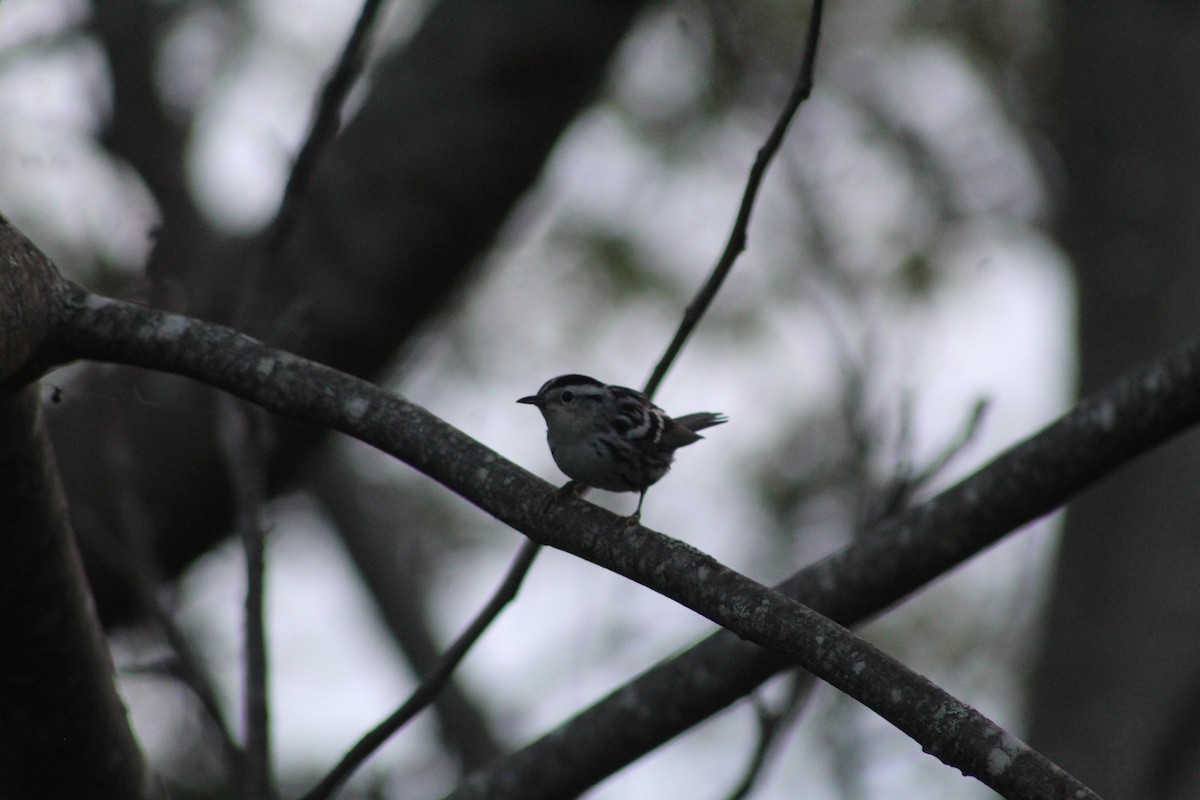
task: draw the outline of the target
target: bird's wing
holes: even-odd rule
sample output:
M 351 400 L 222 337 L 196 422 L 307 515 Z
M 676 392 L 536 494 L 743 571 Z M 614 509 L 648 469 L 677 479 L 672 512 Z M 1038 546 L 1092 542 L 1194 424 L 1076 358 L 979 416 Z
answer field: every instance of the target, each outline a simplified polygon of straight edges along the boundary
M 656 444 L 660 448 L 672 450 L 699 441 L 702 437 L 682 421 L 668 418 L 663 431 Z

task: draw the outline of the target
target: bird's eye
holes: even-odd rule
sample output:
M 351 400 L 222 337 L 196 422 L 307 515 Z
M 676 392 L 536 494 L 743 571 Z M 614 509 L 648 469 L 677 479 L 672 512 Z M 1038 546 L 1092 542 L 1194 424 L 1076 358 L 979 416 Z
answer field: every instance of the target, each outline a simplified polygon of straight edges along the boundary
M 575 397 L 574 393 L 568 390 L 569 391 L 564 391 L 561 395 L 561 400 L 564 404 L 568 404 L 572 402 Z

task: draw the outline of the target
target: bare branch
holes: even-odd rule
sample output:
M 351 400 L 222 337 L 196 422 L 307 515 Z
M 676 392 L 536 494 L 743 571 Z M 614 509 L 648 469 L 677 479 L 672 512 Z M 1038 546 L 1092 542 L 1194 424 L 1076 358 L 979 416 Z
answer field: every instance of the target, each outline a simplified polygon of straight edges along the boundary
M 540 548 L 539 544 L 531 540 L 525 540 L 504 579 L 491 599 L 459 637 L 446 651 L 435 667 L 411 696 L 397 711 L 364 736 L 320 782 L 304 796 L 301 800 L 325 800 L 376 750 L 417 714 L 431 704 L 450 678 L 457 666 L 506 605 L 514 599 Z
M 293 163 L 278 211 L 265 238 L 264 263 L 258 272 L 269 271 L 278 256 L 295 220 L 300 203 L 311 182 L 319 157 L 335 137 L 345 99 L 363 68 L 366 47 L 384 0 L 364 0 L 358 19 L 344 46 L 336 64 L 323 86 L 308 133 Z
M 427 528 L 422 519 L 446 519 L 440 504 L 425 507 L 415 515 L 410 491 L 393 482 L 377 483 L 360 479 L 341 448 L 320 461 L 320 469 L 308 479 L 309 492 L 317 498 L 330 517 L 371 594 L 382 617 L 416 675 L 425 675 L 433 670 L 441 656 L 442 643 L 435 637 L 427 618 L 425 591 L 428 587 L 429 549 L 441 533 Z M 500 743 L 481 707 L 452 679 L 437 697 L 434 707 L 444 745 L 457 756 L 462 769 L 478 769 L 509 750 Z
M 204 714 L 212 724 L 220 743 L 232 785 L 239 785 L 246 772 L 245 753 L 237 742 L 221 708 L 217 690 L 202 660 L 185 633 L 177 623 L 160 594 L 165 582 L 152 552 L 153 535 L 150 529 L 150 513 L 133 477 L 135 456 L 121 415 L 113 414 L 102 426 L 106 436 L 103 451 L 116 478 L 113 482 L 119 528 L 97 552 L 113 571 L 125 576 L 145 610 L 170 649 L 170 658 L 160 671 L 180 681 L 196 698 Z M 155 664 L 131 668 L 123 665 L 122 672 L 153 672 Z
M 35 385 L 16 393 L 0 392 L 0 609 L 0 650 L 5 654 L 0 683 L 0 795 L 15 798 L 49 797 L 76 800 L 103 797 L 115 800 L 146 800 L 160 795 L 131 732 L 122 702 L 115 689 L 112 661 L 88 595 L 87 584 L 72 537 L 63 496 L 43 422 Z
M 807 37 L 799 73 L 785 106 L 752 165 L 737 216 L 725 248 L 707 281 L 687 308 L 676 334 L 645 385 L 645 395 L 653 397 L 666 373 L 715 297 L 738 257 L 746 248 L 750 220 L 762 180 L 781 143 L 799 106 L 807 99 L 811 92 L 823 10 L 823 0 L 813 0 Z
M 788 679 L 787 695 L 776 709 L 771 709 L 759 695 L 751 697 L 758 724 L 758 737 L 750 761 L 737 785 L 726 796 L 726 800 L 745 800 L 753 790 L 773 754 L 778 752 L 780 740 L 795 721 L 808 698 L 815 684 L 812 674 L 796 670 Z
M 843 550 L 801 571 L 776 588 L 845 625 L 857 624 L 878 613 L 1018 529 L 1055 510 L 1088 485 L 1200 421 L 1200 341 L 1182 345 L 1102 391 L 1081 400 L 1072 411 L 1038 433 L 1000 455 L 976 473 L 928 501 L 880 523 Z M 453 796 L 457 800 L 471 798 L 543 800 L 576 794 L 737 701 L 791 663 L 722 631 L 675 658 L 658 665 L 530 745 L 471 777 Z M 521 792 L 512 795 L 505 787 L 522 786 Z M 571 769 L 552 770 L 554 764 L 571 765 Z
M 241 538 L 245 560 L 246 588 L 244 604 L 243 657 L 244 708 L 243 712 L 246 753 L 243 789 L 248 800 L 269 800 L 274 796 L 269 718 L 267 633 L 265 627 L 265 532 L 262 525 L 261 510 L 266 495 L 265 428 L 254 409 L 243 407 L 230 397 L 220 399 L 218 434 L 219 448 L 225 458 L 235 502 L 234 526 Z
M 680 351 L 715 295 L 737 256 L 745 247 L 746 232 L 757 191 L 763 175 L 780 144 L 792 117 L 811 89 L 813 64 L 819 35 L 822 2 L 815 0 L 809 34 L 800 75 L 788 103 L 759 153 L 753 166 L 729 245 L 702 292 L 703 302 L 692 302 L 676 336 L 644 389 L 647 396 L 652 396 L 665 373 Z M 498 606 L 494 597 L 468 630 L 475 632 L 465 644 L 466 632 L 443 658 L 438 671 L 450 663 L 426 701 L 407 714 L 408 708 L 414 704 L 415 696 L 391 717 L 364 737 L 323 781 L 306 796 L 306 800 L 318 800 L 325 797 L 376 749 L 431 700 L 448 678 L 454 667 L 512 596 L 508 596 Z M 531 542 L 513 564 L 496 597 L 504 596 L 510 586 L 513 595 L 532 565 L 539 546 Z M 461 644 L 463 649 L 451 659 L 452 654 Z
M 797 663 L 872 708 L 944 761 L 1003 793 L 1068 791 L 1085 798 L 1091 793 L 1070 776 L 971 708 L 826 618 L 790 598 L 762 586 L 687 545 L 626 521 L 600 508 L 569 497 L 547 508 L 542 500 L 549 486 L 423 409 L 356 378 L 275 349 L 222 326 L 91 295 L 75 286 L 54 332 L 61 353 L 164 370 L 193 377 L 293 419 L 338 430 L 397 457 L 538 542 L 575 554 L 653 589 L 743 637 Z
M 941 451 L 936 454 L 930 462 L 916 471 L 907 481 L 915 488 L 919 488 L 928 484 L 942 472 L 948 464 L 973 442 L 979 432 L 986 417 L 991 401 L 985 397 L 979 397 L 974 401 L 966 417 L 953 438 L 944 445 Z
M 308 132 L 293 162 L 276 214 L 259 241 L 259 245 L 251 250 L 241 277 L 243 288 L 234 302 L 233 327 L 258 333 L 269 330 L 272 334 L 264 337 L 283 345 L 298 337 L 300 303 L 293 297 L 294 287 L 289 291 L 280 291 L 280 275 L 288 273 L 280 257 L 300 215 L 302 203 L 314 178 L 320 159 L 336 138 L 345 99 L 363 68 L 367 45 L 382 6 L 382 0 L 364 0 L 354 27 L 321 90 Z M 271 290 L 283 297 L 272 298 L 283 306 L 269 311 L 262 307 L 268 295 L 268 279 L 275 277 Z

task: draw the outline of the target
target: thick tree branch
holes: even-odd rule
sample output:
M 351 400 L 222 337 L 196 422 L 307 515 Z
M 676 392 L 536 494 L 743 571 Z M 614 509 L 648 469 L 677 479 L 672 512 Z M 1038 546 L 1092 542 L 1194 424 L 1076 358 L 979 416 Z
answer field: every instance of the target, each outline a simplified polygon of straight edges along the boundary
M 362 104 L 318 162 L 271 275 L 272 306 L 294 311 L 300 302 L 304 338 L 295 348 L 310 358 L 365 377 L 378 374 L 412 333 L 423 328 L 463 284 L 517 200 L 531 187 L 564 127 L 596 96 L 610 57 L 644 3 L 639 0 L 508 0 L 439 0 L 406 46 L 379 60 Z M 145 390 L 127 370 L 105 370 L 89 376 L 96 395 L 70 398 L 51 419 L 67 492 L 91 513 L 74 519 L 86 555 L 93 525 L 110 524 L 116 518 L 107 479 L 90 453 L 99 399 L 142 391 L 157 401 L 125 409 L 157 538 L 154 548 L 165 574 L 171 577 L 231 530 L 232 502 L 215 442 L 212 398 L 203 388 L 157 376 Z M 236 304 L 244 255 L 228 255 L 239 243 L 203 241 L 189 248 L 191 228 L 167 221 L 152 260 L 170 280 L 172 296 L 194 316 L 228 320 Z M 270 471 L 272 494 L 289 486 L 308 465 L 321 440 L 316 431 L 289 428 L 281 433 Z M 120 577 L 88 562 L 98 607 L 108 621 L 128 616 L 131 596 Z M 156 3 L 104 1 L 104 40 L 120 46 L 138 30 L 129 28 Z M 253 332 L 277 330 L 279 319 L 254 319 Z M 181 426 L 179 408 L 187 409 L 188 425 Z M 115 54 L 132 71 L 138 66 Z
M 56 269 L 45 256 L 4 218 L 0 216 L 0 392 L 20 390 L 47 368 L 45 342 L 51 328 L 64 286 Z
M 397 457 L 538 542 L 575 554 L 649 587 L 744 637 L 792 660 L 871 707 L 942 760 L 1010 797 L 1039 796 L 1057 791 L 1089 797 L 1088 789 L 975 711 L 837 625 L 794 600 L 767 589 L 684 544 L 640 527 L 628 528 L 620 517 L 572 497 L 545 508 L 547 485 L 423 409 L 353 377 L 275 349 L 229 329 L 180 316 L 93 296 L 77 286 L 65 303 L 53 339 L 60 355 L 125 363 L 190 376 L 293 419 L 341 431 Z
M 87 584 L 71 535 L 61 488 L 45 432 L 36 385 L 14 394 L 0 393 L 0 610 L 0 652 L 4 653 L 0 679 L 0 797 L 20 798 L 144 800 L 157 795 L 157 789 L 134 739 L 114 683 L 113 663 L 88 596 Z
M 853 545 L 801 571 L 777 588 L 844 625 L 855 625 L 880 612 L 1017 529 L 1062 506 L 1083 488 L 1200 421 L 1200 341 L 1183 345 L 1081 402 L 1066 416 L 1002 454 L 973 475 L 934 498 L 880 524 Z M 679 656 L 653 668 L 540 739 L 473 776 L 453 797 L 536 800 L 575 795 L 750 693 L 765 680 L 793 664 L 722 631 Z
M 52 358 L 45 341 L 66 289 L 51 262 L 0 216 L 0 610 L 0 754 L 0 797 L 144 799 L 155 795 L 156 789 L 133 737 L 113 682 L 113 664 L 93 609 L 66 513 L 66 506 L 43 421 L 36 385 L 28 385 Z

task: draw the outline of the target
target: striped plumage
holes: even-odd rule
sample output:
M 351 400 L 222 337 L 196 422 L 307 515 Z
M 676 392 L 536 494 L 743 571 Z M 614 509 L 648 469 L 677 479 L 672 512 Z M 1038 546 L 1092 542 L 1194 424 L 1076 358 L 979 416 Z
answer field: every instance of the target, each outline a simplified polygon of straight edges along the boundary
M 547 436 L 552 455 L 559 468 L 574 481 L 587 486 L 617 492 L 636 491 L 640 493 L 638 508 L 632 519 L 637 519 L 647 489 L 662 478 L 670 468 L 676 449 L 703 439 L 696 431 L 726 422 L 724 415 L 708 412 L 695 413 L 672 419 L 639 392 L 621 386 L 610 386 L 587 376 L 571 374 L 557 377 L 545 383 L 536 395 L 522 398 L 517 402 L 535 405 L 541 411 L 547 424 Z

